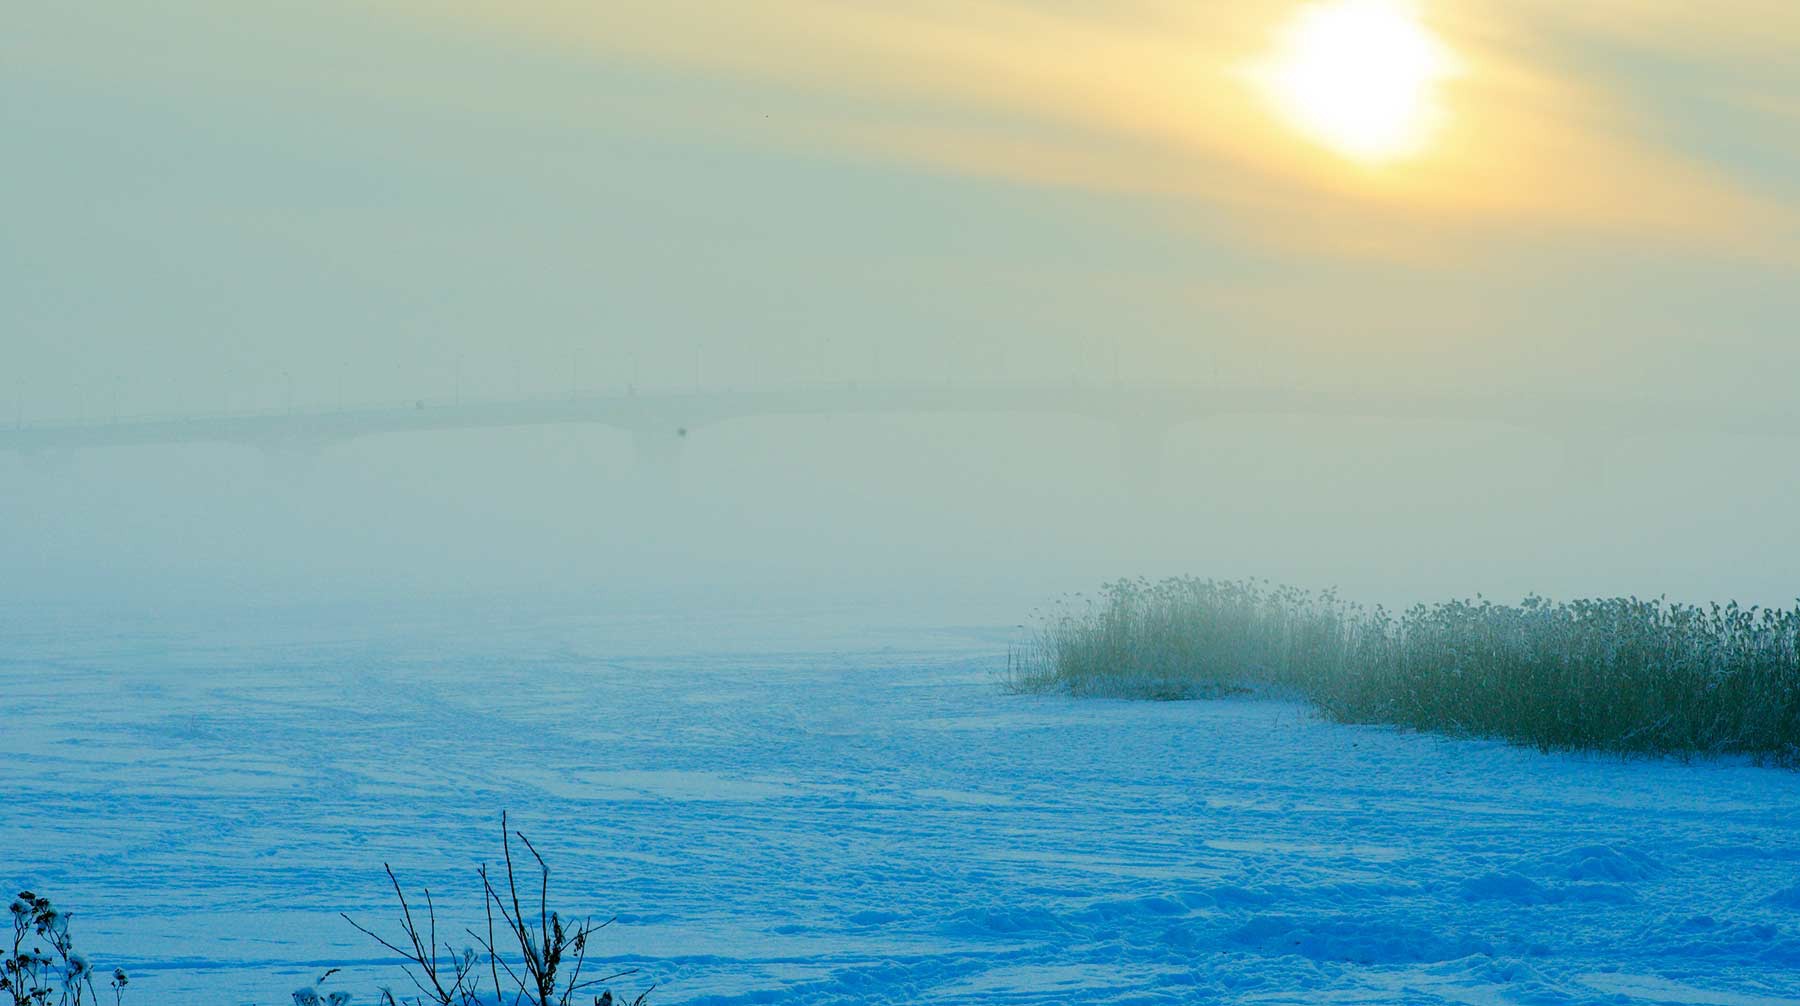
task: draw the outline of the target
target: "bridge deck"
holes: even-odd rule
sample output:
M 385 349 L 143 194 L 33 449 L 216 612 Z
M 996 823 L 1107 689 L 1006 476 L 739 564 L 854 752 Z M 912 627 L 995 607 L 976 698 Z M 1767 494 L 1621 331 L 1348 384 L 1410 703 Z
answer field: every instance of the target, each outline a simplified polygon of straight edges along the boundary
M 1494 423 L 1567 434 L 1745 433 L 1784 436 L 1800 435 L 1800 409 L 1724 409 L 1699 403 L 1617 398 L 1303 389 L 1268 387 L 1125 384 L 997 385 L 906 384 L 842 385 L 769 390 L 707 390 L 577 394 L 558 397 L 465 401 L 421 400 L 401 405 L 320 411 L 291 411 L 133 418 L 108 422 L 29 425 L 0 430 L 0 450 L 40 450 L 161 444 L 331 442 L 392 433 L 568 424 L 596 424 L 633 432 L 687 431 L 724 421 L 762 416 L 878 413 L 1071 414 L 1158 430 L 1217 415 L 1304 415 L 1469 423 Z

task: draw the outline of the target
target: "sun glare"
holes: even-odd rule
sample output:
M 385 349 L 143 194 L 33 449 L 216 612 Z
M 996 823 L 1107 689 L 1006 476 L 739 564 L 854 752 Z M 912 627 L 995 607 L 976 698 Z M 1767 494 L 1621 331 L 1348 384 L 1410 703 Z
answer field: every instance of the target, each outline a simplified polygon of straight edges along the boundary
M 1455 74 L 1458 64 L 1450 48 L 1423 24 L 1414 5 L 1404 0 L 1330 0 L 1302 7 L 1280 31 L 1274 52 L 1254 70 L 1254 77 L 1285 120 L 1304 135 L 1343 156 L 1367 164 L 1387 163 L 1420 153 L 1444 116 L 1438 93 L 1440 83 Z

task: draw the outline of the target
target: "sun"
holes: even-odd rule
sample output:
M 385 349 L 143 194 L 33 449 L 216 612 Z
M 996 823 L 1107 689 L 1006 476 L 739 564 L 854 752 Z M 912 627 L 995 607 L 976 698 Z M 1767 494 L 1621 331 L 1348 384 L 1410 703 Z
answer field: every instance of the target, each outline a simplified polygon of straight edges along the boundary
M 1274 51 L 1252 70 L 1252 77 L 1283 118 L 1303 135 L 1348 159 L 1371 165 L 1396 161 L 1422 153 L 1445 116 L 1439 93 L 1441 84 L 1458 73 L 1458 61 L 1451 49 L 1421 21 L 1416 7 L 1407 0 L 1330 0 L 1301 7 L 1279 32 Z

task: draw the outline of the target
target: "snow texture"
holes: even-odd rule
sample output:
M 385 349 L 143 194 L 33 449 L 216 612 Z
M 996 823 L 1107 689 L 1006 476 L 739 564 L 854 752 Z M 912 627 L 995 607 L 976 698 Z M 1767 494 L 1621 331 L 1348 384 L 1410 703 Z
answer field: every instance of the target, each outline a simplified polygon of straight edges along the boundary
M 1323 723 L 1288 703 L 1240 700 L 1164 704 L 1006 696 L 994 685 L 1007 634 L 981 631 L 881 632 L 790 625 L 787 638 L 743 628 L 736 645 L 699 653 L 677 623 L 502 619 L 348 634 L 287 624 L 181 634 L 12 632 L 0 662 L 6 728 L 0 731 L 0 881 L 31 885 L 75 911 L 77 938 L 101 967 L 132 972 L 131 1002 L 279 1005 L 326 967 L 346 968 L 326 986 L 367 992 L 399 976 L 336 912 L 389 926 L 381 863 L 432 892 L 458 924 L 478 918 L 472 868 L 496 850 L 498 812 L 505 806 L 551 861 L 562 907 L 619 916 L 598 945 L 611 962 L 640 966 L 658 1004 L 1109 1003 L 1800 1004 L 1800 774 L 1736 764 L 1627 763 Z

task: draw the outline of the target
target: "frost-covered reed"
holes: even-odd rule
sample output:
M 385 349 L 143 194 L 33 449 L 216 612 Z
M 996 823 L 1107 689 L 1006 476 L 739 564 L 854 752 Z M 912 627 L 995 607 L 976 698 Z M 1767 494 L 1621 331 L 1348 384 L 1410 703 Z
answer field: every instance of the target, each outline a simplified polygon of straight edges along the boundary
M 1514 606 L 1480 600 L 1421 605 L 1398 614 L 1348 603 L 1333 595 L 1246 582 L 1178 578 L 1157 582 L 1137 580 L 1108 583 L 1098 597 L 1063 604 L 1042 620 L 1036 637 L 1013 659 L 1007 682 L 1015 690 L 1161 699 L 1205 697 L 1252 690 L 1303 697 L 1342 722 L 1395 724 L 1453 734 L 1495 737 L 1548 750 L 1593 750 L 1652 755 L 1745 754 L 1766 762 L 1800 766 L 1800 608 L 1782 610 L 1621 598 L 1556 602 L 1533 596 Z

